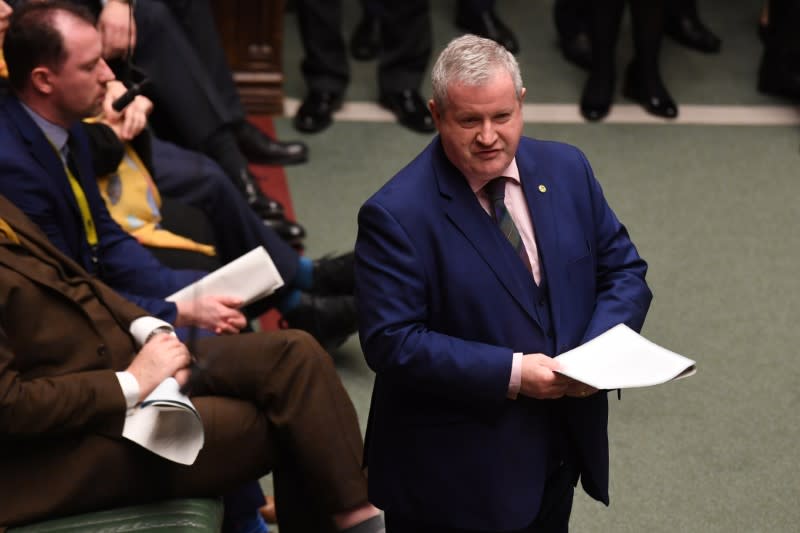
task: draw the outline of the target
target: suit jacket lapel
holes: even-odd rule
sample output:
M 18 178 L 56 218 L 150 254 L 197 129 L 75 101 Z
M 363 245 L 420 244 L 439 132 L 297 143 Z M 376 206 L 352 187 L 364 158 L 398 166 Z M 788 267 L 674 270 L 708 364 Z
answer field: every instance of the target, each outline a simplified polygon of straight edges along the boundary
M 519 150 L 517 154 L 517 163 L 535 234 L 541 270 L 549 295 L 550 308 L 554 331 L 559 332 L 561 305 L 560 293 L 561 273 L 558 268 L 560 254 L 558 247 L 559 238 L 558 234 L 559 228 L 552 200 L 558 184 L 554 182 L 551 175 L 545 171 L 543 165 L 537 165 L 529 152 Z
M 500 283 L 512 296 L 532 319 L 539 325 L 539 320 L 532 301 L 526 288 L 530 274 L 509 246 L 491 218 L 483 209 L 462 174 L 447 159 L 439 143 L 435 143 L 432 160 L 445 214 L 461 232 L 495 273 Z

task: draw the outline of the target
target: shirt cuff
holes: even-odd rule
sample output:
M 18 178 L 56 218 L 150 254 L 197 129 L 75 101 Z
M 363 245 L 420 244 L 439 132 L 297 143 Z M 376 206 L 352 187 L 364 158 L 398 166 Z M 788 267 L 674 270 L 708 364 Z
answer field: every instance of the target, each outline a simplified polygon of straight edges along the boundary
M 507 398 L 512 399 L 516 399 L 519 393 L 521 386 L 521 363 L 523 354 L 520 352 L 515 352 L 513 355 L 511 372 L 508 389 Z
M 116 372 L 116 376 L 126 400 L 126 404 L 128 409 L 135 407 L 139 403 L 140 389 L 138 382 L 134 376 L 134 375 L 126 371 L 122 371 L 120 372 Z
M 129 331 L 139 346 L 144 345 L 157 330 L 167 333 L 174 333 L 174 327 L 167 322 L 152 316 L 144 316 L 134 320 L 129 327 Z

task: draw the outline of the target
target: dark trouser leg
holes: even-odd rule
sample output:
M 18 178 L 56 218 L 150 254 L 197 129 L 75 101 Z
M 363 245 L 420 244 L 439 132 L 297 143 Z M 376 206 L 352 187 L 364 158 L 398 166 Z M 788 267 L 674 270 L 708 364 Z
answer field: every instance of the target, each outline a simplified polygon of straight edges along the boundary
M 630 0 L 631 8 L 635 54 L 635 61 L 638 67 L 641 81 L 645 86 L 646 94 L 652 94 L 660 88 L 661 80 L 659 63 L 660 49 L 663 36 L 665 7 L 666 0 Z
M 171 9 L 182 26 L 186 36 L 197 55 L 202 60 L 209 78 L 216 88 L 222 105 L 233 123 L 244 120 L 245 114 L 232 74 L 231 70 L 224 53 L 224 49 L 217 30 L 210 4 L 208 0 L 157 0 Z
M 769 5 L 769 24 L 767 34 L 767 48 L 778 51 L 782 50 L 795 56 L 800 55 L 800 32 L 797 31 L 800 26 L 800 0 L 770 0 Z M 800 65 L 795 65 L 796 70 L 800 70 Z
M 181 148 L 153 137 L 152 147 L 155 170 L 153 178 L 161 194 L 175 198 L 204 212 L 209 219 L 214 232 L 219 256 L 224 264 L 262 244 L 275 264 L 285 283 L 290 285 L 296 274 L 299 257 L 296 251 L 282 240 L 272 229 L 266 226 L 252 211 L 245 200 L 215 163 L 199 153 Z
M 171 9 L 158 0 L 141 0 L 136 3 L 135 14 L 138 33 L 137 44 L 134 56 L 137 65 L 147 72 L 152 82 L 147 92 L 156 102 L 152 121 L 162 133 L 169 132 L 169 136 L 184 146 L 199 147 L 216 131 L 235 120 L 233 113 L 221 96 L 214 82 L 210 77 L 204 58 L 199 57 Z
M 764 51 L 759 69 L 758 88 L 762 92 L 795 100 L 800 100 L 800 34 L 797 30 L 800 24 L 800 0 L 771 0 L 769 4 L 769 20 L 764 37 Z
M 541 502 L 540 511 L 532 524 L 526 528 L 508 533 L 568 533 L 569 523 L 573 501 L 575 480 L 577 476 L 571 467 L 564 465 L 554 472 L 547 480 Z M 481 530 L 447 528 L 440 525 L 425 524 L 387 512 L 385 516 L 386 526 L 386 533 L 493 533 Z
M 333 92 L 339 94 L 343 93 L 349 81 L 349 71 L 345 41 L 342 32 L 342 12 L 340 0 L 296 0 L 296 7 L 298 22 L 305 55 L 301 65 L 301 69 L 309 91 Z
M 610 109 L 613 98 L 615 83 L 615 55 L 620 23 L 624 6 L 624 0 L 591 0 L 587 3 L 591 13 L 591 42 L 592 49 L 590 73 L 583 90 L 580 105 L 583 116 L 589 120 L 599 120 L 605 117 Z
M 400 2 L 385 2 L 381 28 L 382 50 L 378 71 L 379 92 L 392 92 L 408 89 L 418 90 L 423 79 L 432 48 L 432 34 L 428 0 L 415 0 Z
M 366 479 L 361 469 L 363 445 L 355 411 L 328 355 L 309 335 L 299 331 L 285 331 L 220 338 L 202 339 L 198 345 L 199 364 L 206 370 L 194 380 L 193 394 L 241 397 L 251 402 L 266 419 L 276 444 L 275 465 L 278 479 L 283 478 L 276 487 L 276 505 L 281 528 L 289 532 L 296 530 L 284 527 L 283 520 L 288 524 L 326 523 L 332 514 L 357 507 L 367 502 Z M 300 496 L 308 497 L 314 503 L 311 507 L 295 499 Z M 311 509 L 320 509 L 316 517 L 312 516 Z M 225 464 L 224 457 L 218 457 L 220 464 Z M 285 490 L 284 481 L 292 488 Z

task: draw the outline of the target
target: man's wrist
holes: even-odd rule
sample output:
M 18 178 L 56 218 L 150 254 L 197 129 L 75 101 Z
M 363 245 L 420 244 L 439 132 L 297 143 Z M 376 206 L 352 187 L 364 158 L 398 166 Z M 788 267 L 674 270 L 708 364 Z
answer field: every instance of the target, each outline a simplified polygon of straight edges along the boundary
M 132 373 L 127 371 L 115 372 L 126 401 L 126 405 L 129 410 L 134 407 L 139 403 L 140 389 L 138 381 Z
M 145 339 L 144 344 L 146 344 L 156 336 L 160 334 L 174 334 L 174 328 L 164 325 L 166 326 L 160 326 L 154 329 L 149 333 Z

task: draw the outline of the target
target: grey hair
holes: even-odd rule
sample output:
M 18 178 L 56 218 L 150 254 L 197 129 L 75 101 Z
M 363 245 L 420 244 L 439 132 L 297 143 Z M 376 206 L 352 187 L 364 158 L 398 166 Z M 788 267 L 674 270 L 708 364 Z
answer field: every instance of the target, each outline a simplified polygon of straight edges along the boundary
M 438 109 L 443 110 L 447 102 L 447 92 L 449 84 L 458 83 L 470 86 L 479 86 L 488 82 L 497 69 L 503 69 L 511 75 L 514 85 L 517 98 L 521 98 L 522 92 L 522 80 L 519 66 L 514 56 L 501 45 L 492 40 L 470 34 L 466 34 L 452 40 L 441 53 L 433 67 L 431 75 L 433 99 Z

